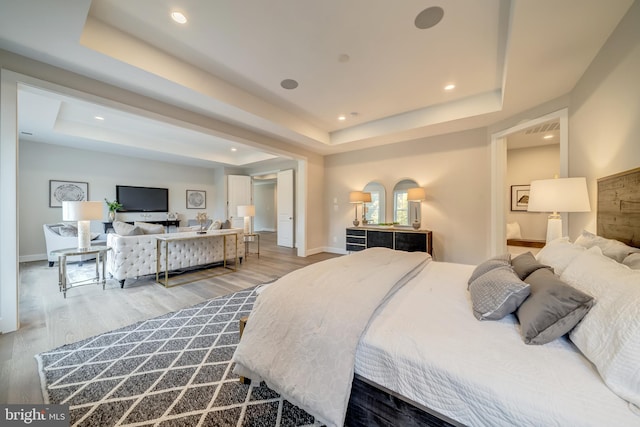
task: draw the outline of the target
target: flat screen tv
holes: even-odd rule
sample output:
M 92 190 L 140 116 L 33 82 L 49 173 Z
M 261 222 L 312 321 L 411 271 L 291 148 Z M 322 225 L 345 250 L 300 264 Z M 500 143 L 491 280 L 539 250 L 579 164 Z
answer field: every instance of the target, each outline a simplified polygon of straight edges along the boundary
M 140 187 L 132 186 L 116 185 L 116 200 L 123 205 L 121 211 L 126 212 L 168 212 L 168 189 L 164 188 Z

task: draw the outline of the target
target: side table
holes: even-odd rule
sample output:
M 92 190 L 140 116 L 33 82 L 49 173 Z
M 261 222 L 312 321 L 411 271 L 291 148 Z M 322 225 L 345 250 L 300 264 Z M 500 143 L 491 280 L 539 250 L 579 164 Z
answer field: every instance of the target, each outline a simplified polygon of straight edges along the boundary
M 245 245 L 245 260 L 249 254 L 257 254 L 257 255 L 259 259 L 260 251 L 260 235 L 256 233 L 246 233 L 248 234 L 244 234 L 244 238 L 243 241 Z M 252 243 L 256 243 L 257 247 L 257 252 L 251 252 L 249 249 L 249 244 Z
M 63 293 L 65 299 L 67 290 L 73 287 L 82 285 L 101 284 L 104 291 L 106 280 L 105 268 L 106 262 L 106 255 L 112 248 L 108 246 L 90 246 L 89 248 L 81 250 L 77 248 L 71 248 L 55 250 L 50 253 L 58 258 L 59 290 Z M 67 256 L 87 255 L 85 254 L 96 254 L 96 264 L 95 277 L 70 283 L 67 276 Z M 102 259 L 102 280 L 100 277 L 99 264 Z

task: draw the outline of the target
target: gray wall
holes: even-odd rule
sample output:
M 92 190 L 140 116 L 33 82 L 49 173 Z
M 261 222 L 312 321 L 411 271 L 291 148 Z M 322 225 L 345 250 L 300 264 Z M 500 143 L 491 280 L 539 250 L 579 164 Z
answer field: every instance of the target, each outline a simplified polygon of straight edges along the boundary
M 42 228 L 42 224 L 61 222 L 62 208 L 49 208 L 49 179 L 57 180 L 89 182 L 89 200 L 96 201 L 112 200 L 116 198 L 115 189 L 116 184 L 169 188 L 169 208 L 171 212 L 179 212 L 179 218 L 186 224 L 186 219 L 195 219 L 197 212 L 206 211 L 210 217 L 215 218 L 220 207 L 217 196 L 218 191 L 214 184 L 215 170 L 126 157 L 33 142 L 21 141 L 19 145 L 19 225 L 20 261 L 27 261 L 47 258 Z M 207 206 L 205 210 L 186 209 L 186 189 L 205 190 L 207 198 Z M 135 213 L 118 214 L 123 220 L 144 220 L 139 214 Z M 102 224 L 98 221 L 92 221 L 92 231 L 102 232 Z M 154 219 L 166 219 L 166 214 L 154 213 Z M 108 220 L 106 203 L 104 209 L 104 221 Z

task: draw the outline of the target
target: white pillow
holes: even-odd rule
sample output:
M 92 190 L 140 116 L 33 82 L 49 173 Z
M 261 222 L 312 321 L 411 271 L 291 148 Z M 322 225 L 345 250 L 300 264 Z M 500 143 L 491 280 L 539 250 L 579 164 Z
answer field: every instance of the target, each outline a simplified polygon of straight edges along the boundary
M 633 270 L 602 255 L 599 247 L 592 247 L 571 262 L 561 275 L 561 279 L 578 289 L 595 297 L 596 303 L 570 334 L 570 338 L 581 351 L 597 368 L 604 381 L 613 392 L 634 405 L 640 407 L 640 275 L 640 271 Z
M 635 270 L 640 270 L 640 253 L 634 253 L 629 255 L 623 260 L 623 264 Z
M 521 230 L 518 222 L 510 222 L 512 223 L 507 223 L 506 232 L 506 238 L 509 239 L 520 239 L 522 238 L 521 234 Z
M 572 244 L 567 237 L 562 237 L 547 243 L 536 255 L 536 259 L 541 263 L 552 267 L 556 274 L 560 275 L 573 259 L 585 251 L 587 250 L 581 246 Z
M 584 229 L 580 236 L 576 239 L 575 244 L 582 246 L 588 249 L 594 246 L 598 246 L 602 251 L 602 253 L 606 256 L 616 260 L 618 262 L 622 262 L 630 254 L 640 252 L 640 249 L 634 248 L 614 239 L 610 239 L 599 236 L 585 230 Z

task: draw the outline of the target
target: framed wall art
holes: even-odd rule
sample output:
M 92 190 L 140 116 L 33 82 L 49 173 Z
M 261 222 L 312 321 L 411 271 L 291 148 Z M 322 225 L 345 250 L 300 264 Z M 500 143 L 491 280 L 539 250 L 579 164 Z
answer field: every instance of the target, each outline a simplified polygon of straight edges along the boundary
M 511 211 L 527 211 L 529 199 L 530 185 L 511 185 Z
M 186 209 L 206 209 L 206 191 L 198 190 L 186 190 Z
M 55 180 L 49 180 L 49 207 L 57 208 L 62 207 L 62 201 L 88 201 L 88 182 L 79 182 Z

